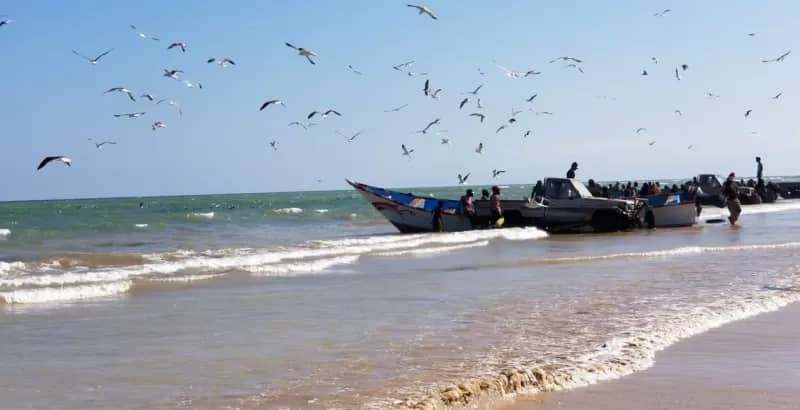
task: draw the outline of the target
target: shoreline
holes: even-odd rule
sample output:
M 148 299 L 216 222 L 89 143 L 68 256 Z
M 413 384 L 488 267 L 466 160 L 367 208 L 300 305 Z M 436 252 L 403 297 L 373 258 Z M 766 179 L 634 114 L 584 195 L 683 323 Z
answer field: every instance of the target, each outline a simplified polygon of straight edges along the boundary
M 759 408 L 795 409 L 800 398 L 800 328 L 794 326 L 800 313 L 800 303 L 795 302 L 777 310 L 730 323 L 678 342 L 658 353 L 652 367 L 625 377 L 567 391 L 540 393 L 499 402 L 493 407 L 504 410 L 604 409 L 663 409 L 696 408 L 753 409 Z

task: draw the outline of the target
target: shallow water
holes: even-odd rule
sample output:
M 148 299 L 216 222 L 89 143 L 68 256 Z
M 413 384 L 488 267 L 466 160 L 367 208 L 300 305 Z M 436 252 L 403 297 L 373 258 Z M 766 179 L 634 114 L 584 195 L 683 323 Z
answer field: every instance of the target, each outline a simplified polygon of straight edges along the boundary
M 399 235 L 362 204 L 349 196 L 344 205 L 317 205 L 331 211 L 311 214 L 315 206 L 284 201 L 259 208 L 214 210 L 214 216 L 186 216 L 188 212 L 207 213 L 207 204 L 190 209 L 170 204 L 171 212 L 147 210 L 161 217 L 128 216 L 139 209 L 136 199 L 123 211 L 107 204 L 110 221 L 107 228 L 66 228 L 54 223 L 45 234 L 30 226 L 38 218 L 19 216 L 0 248 L 0 333 L 4 337 L 0 349 L 0 391 L 5 407 L 156 408 L 382 408 L 415 403 L 459 383 L 497 378 L 504 369 L 535 370 L 548 375 L 542 389 L 568 388 L 620 376 L 650 365 L 654 353 L 677 339 L 797 300 L 800 210 L 800 201 L 745 208 L 741 227 L 705 224 L 692 228 L 599 235 L 550 236 L 531 228 L 434 235 Z M 719 210 L 705 209 L 705 218 L 725 214 Z M 79 212 L 69 201 L 59 209 Z M 45 206 L 35 212 L 60 215 Z M 146 223 L 154 229 L 133 228 L 134 223 Z M 71 216 L 61 225 L 77 224 Z M 295 207 L 305 210 L 275 212 Z

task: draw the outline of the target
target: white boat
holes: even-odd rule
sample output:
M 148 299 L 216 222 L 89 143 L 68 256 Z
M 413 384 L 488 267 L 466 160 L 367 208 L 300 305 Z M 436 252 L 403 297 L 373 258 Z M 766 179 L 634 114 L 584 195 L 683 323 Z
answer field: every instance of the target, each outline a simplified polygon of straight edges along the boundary
M 681 193 L 673 195 L 662 195 L 652 196 L 648 198 L 648 209 L 652 214 L 652 227 L 658 228 L 661 227 L 682 227 L 695 225 L 698 219 L 696 206 L 694 201 L 682 201 Z

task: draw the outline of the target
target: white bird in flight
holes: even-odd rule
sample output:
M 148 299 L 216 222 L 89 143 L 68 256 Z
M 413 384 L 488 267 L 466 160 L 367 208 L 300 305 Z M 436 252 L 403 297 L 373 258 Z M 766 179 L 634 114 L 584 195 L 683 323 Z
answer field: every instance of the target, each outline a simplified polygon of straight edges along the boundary
M 468 116 L 475 117 L 479 118 L 481 123 L 483 123 L 485 118 L 485 115 L 481 113 L 472 113 Z
M 386 112 L 398 112 L 402 110 L 404 108 L 408 106 L 408 104 L 405 104 L 398 107 L 386 110 L 383 111 Z
M 459 185 L 465 185 L 470 175 L 470 173 L 468 173 L 465 175 L 463 175 L 459 173 L 457 176 L 459 183 Z
M 663 11 L 654 13 L 653 16 L 657 17 L 661 17 L 665 15 L 670 12 L 671 12 L 671 9 L 664 9 Z
M 37 168 L 37 171 L 40 170 L 50 163 L 53 162 L 60 162 L 66 165 L 71 167 L 71 159 L 64 156 L 47 156 L 40 162 Z
M 105 145 L 116 145 L 117 143 L 113 141 L 104 141 L 98 142 L 94 140 L 91 138 L 88 139 L 88 140 L 93 142 L 94 145 L 99 149 L 103 147 Z
M 146 112 L 137 112 L 133 113 L 115 114 L 113 114 L 113 117 L 118 118 L 124 117 L 131 118 L 137 118 L 146 114 Z
M 642 132 L 647 130 L 646 128 L 642 127 L 636 129 L 635 133 L 638 134 Z
M 126 88 L 122 87 L 113 87 L 104 92 L 104 94 L 115 92 L 124 93 L 128 95 L 129 99 L 135 102 L 136 101 L 131 91 Z
M 314 117 L 314 116 L 319 115 L 324 119 L 328 117 L 329 115 L 333 114 L 340 117 L 343 115 L 338 112 L 338 111 L 332 109 L 328 109 L 328 110 L 324 112 L 316 111 L 312 111 L 312 112 L 308 114 L 307 119 L 309 120 Z
M 439 142 L 443 145 L 449 145 L 450 141 L 450 139 L 448 138 L 441 138 L 441 142 Z
M 401 148 L 403 152 L 402 155 L 410 158 L 412 152 L 413 154 L 414 150 L 415 149 L 407 149 L 407 147 L 403 144 L 401 144 Z
M 230 65 L 236 65 L 234 61 L 228 58 L 217 59 L 212 57 L 207 60 L 207 63 L 215 63 L 221 67 L 224 68 Z
M 527 138 L 532 132 L 532 130 L 528 130 L 524 133 L 523 138 Z
M 167 50 L 169 50 L 175 48 L 180 48 L 182 52 L 184 52 L 185 53 L 188 46 L 185 42 L 179 41 L 178 42 L 174 42 L 170 44 L 167 48 Z
M 103 57 L 110 53 L 114 49 L 110 49 L 110 50 L 104 52 L 93 58 L 88 57 L 84 55 L 83 55 L 75 50 L 71 50 L 73 54 L 74 54 L 84 59 L 88 62 L 93 65 L 96 65 L 99 60 Z
M 498 178 L 496 177 L 502 174 L 507 172 L 504 170 L 493 169 L 492 172 L 493 178 Z
M 15 20 L 5 19 L 7 20 L 0 20 L 0 27 L 10 24 L 15 22 Z
M 185 73 L 181 70 L 173 69 L 163 69 L 164 73 L 163 76 L 168 78 L 177 80 L 179 79 L 178 74 L 179 73 Z
M 418 10 L 418 14 L 420 15 L 424 14 L 435 20 L 439 19 L 434 15 L 434 14 L 432 10 L 429 7 L 422 5 L 407 4 L 407 8 L 408 7 L 414 8 Z
M 160 128 L 165 128 L 167 127 L 166 124 L 160 121 L 155 121 L 151 126 L 152 130 L 155 131 Z
M 462 94 L 470 94 L 476 96 L 477 96 L 478 93 L 483 86 L 483 84 L 482 84 L 478 86 L 473 90 Z
M 277 99 L 272 99 L 274 100 L 269 100 L 265 102 L 260 106 L 259 111 L 263 111 L 265 109 L 269 106 L 275 104 L 280 105 L 286 108 L 285 104 L 282 101 Z
M 269 143 L 270 147 L 275 151 L 277 151 L 278 140 L 274 140 L 270 142 Z
M 523 71 L 519 71 L 513 70 L 499 64 L 495 64 L 498 68 L 505 72 L 506 76 L 517 79 L 527 77 L 531 75 L 539 75 L 542 73 L 534 70 Z
M 354 74 L 358 75 L 362 75 L 364 74 L 360 71 L 354 68 L 353 65 L 348 65 L 348 67 Z
M 351 136 L 348 136 L 344 134 L 337 130 L 336 133 L 341 136 L 345 138 L 348 142 L 350 142 L 357 138 L 358 136 L 362 134 L 363 131 L 360 131 L 356 133 Z
M 140 32 L 138 32 L 138 36 L 142 38 L 143 39 L 149 39 L 155 41 L 160 41 L 160 39 L 156 37 Z M 138 31 L 137 27 L 136 26 L 132 24 L 128 26 L 133 30 Z
M 476 153 L 479 154 L 479 155 L 483 153 L 484 146 L 482 142 L 481 141 L 475 150 Z
M 762 63 L 781 62 L 791 53 L 791 50 L 788 51 L 777 57 L 772 59 L 762 60 Z
M 302 47 L 297 47 L 287 42 L 286 41 L 285 45 L 297 51 L 299 56 L 302 56 L 306 58 L 312 65 L 316 64 L 311 57 L 315 57 L 318 55 L 312 51 Z
M 778 100 L 776 99 L 778 99 L 782 96 L 782 92 L 779 92 L 779 93 L 772 97 L 772 99 Z
M 417 131 L 417 133 L 426 134 L 431 127 L 440 123 L 440 118 L 437 118 L 427 124 L 426 127 L 421 130 Z

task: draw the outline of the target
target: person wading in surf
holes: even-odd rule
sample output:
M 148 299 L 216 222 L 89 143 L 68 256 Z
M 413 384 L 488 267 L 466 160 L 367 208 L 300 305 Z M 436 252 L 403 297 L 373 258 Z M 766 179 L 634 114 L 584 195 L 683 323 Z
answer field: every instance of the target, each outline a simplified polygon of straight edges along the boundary
M 738 184 L 735 179 L 736 177 L 734 172 L 731 172 L 722 187 L 722 193 L 725 197 L 727 201 L 727 206 L 730 213 L 728 220 L 733 226 L 737 221 L 741 213 L 741 203 L 738 196 Z

